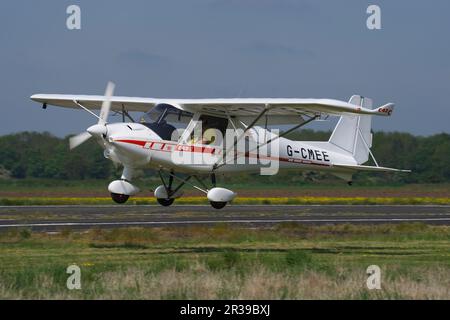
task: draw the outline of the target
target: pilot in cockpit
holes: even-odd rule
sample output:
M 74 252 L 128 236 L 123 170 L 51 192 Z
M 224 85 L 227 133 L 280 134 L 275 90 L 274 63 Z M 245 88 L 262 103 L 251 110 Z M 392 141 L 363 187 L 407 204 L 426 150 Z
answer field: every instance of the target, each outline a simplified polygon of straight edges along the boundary
M 148 112 L 141 118 L 141 123 L 146 126 L 160 136 L 164 140 L 173 140 L 178 135 L 174 135 L 174 131 L 178 128 L 185 128 L 192 118 L 192 114 L 188 112 L 178 109 L 168 104 L 158 104 Z
M 184 110 L 181 110 L 169 104 L 158 104 L 143 116 L 140 122 L 156 133 L 164 140 L 172 140 L 177 141 L 178 135 L 174 134 L 178 127 L 185 129 L 193 118 L 193 114 Z M 219 145 L 221 141 L 220 137 L 224 136 L 228 123 L 227 119 L 206 115 L 201 115 L 195 128 L 191 133 L 189 142 L 192 144 L 209 144 Z M 200 124 L 201 126 L 201 132 L 198 132 Z
M 228 120 L 220 118 L 205 115 L 201 115 L 199 119 L 199 123 L 201 123 L 201 136 L 197 137 L 198 134 L 195 128 L 191 135 L 191 143 L 193 144 L 197 143 L 207 145 L 220 145 L 222 138 L 225 133 L 226 128 L 228 124 Z

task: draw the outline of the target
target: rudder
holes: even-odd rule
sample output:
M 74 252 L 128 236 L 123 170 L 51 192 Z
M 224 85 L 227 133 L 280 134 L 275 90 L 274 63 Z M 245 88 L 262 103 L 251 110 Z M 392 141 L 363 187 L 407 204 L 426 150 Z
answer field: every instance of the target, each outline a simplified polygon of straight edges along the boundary
M 367 162 L 369 158 L 369 150 L 372 145 L 371 120 L 371 116 L 343 115 L 340 118 L 329 140 L 329 142 L 343 150 L 344 153 L 352 155 L 358 164 L 361 164 Z M 372 110 L 372 100 L 358 95 L 355 95 L 350 98 L 349 103 L 367 108 Z

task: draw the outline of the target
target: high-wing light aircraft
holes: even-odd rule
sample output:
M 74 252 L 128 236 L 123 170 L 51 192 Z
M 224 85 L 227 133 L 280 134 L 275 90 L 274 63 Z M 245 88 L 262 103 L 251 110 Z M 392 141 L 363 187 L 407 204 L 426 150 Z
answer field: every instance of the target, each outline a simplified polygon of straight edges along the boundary
M 132 182 L 138 168 L 150 167 L 157 170 L 162 182 L 153 193 L 160 205 L 169 206 L 182 195 L 181 188 L 187 184 L 203 192 L 213 207 L 217 209 L 222 208 L 237 196 L 233 191 L 216 186 L 216 175 L 260 171 L 271 168 L 283 170 L 315 170 L 326 171 L 346 180 L 350 184 L 354 173 L 361 170 L 373 171 L 410 172 L 408 171 L 379 166 L 370 149 L 372 145 L 371 116 L 390 116 L 395 108 L 391 102 L 372 110 L 372 100 L 361 96 L 352 96 L 348 102 L 328 99 L 233 98 L 229 99 L 168 99 L 125 97 L 113 96 L 114 84 L 109 82 L 104 96 L 80 95 L 38 94 L 31 96 L 32 100 L 42 103 L 44 110 L 49 105 L 71 108 L 81 108 L 96 118 L 98 122 L 79 135 L 70 138 L 70 149 L 75 148 L 91 137 L 95 138 L 103 148 L 105 157 L 123 166 L 122 178 L 109 183 L 108 189 L 113 200 L 118 203 L 123 203 L 140 191 Z M 321 120 L 329 116 L 340 116 L 339 120 L 329 140 L 324 142 L 294 141 L 284 138 L 289 133 L 315 120 Z M 110 110 L 122 116 L 122 123 L 108 123 Z M 268 128 L 293 125 L 282 133 L 275 133 Z M 129 112 L 145 112 L 140 121 L 134 121 Z M 364 166 L 370 156 L 374 159 L 375 166 Z M 91 110 L 100 109 L 99 116 Z

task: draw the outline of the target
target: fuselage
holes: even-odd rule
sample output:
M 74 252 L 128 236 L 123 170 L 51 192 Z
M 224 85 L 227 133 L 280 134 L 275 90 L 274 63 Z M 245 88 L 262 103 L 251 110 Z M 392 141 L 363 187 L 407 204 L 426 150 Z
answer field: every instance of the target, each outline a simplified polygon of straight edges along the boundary
M 119 123 L 108 125 L 108 134 L 105 140 L 105 157 L 131 167 L 146 167 L 155 168 L 162 167 L 166 169 L 189 173 L 207 173 L 212 171 L 215 164 L 222 164 L 216 171 L 226 173 L 255 172 L 264 168 L 271 168 L 275 170 L 329 170 L 333 168 L 333 163 L 355 163 L 353 158 L 334 151 L 327 143 L 293 141 L 282 137 L 275 140 L 263 148 L 254 148 L 247 146 L 240 150 L 237 143 L 233 151 L 228 150 L 228 146 L 218 146 L 195 143 L 183 143 L 176 141 L 164 140 L 146 126 L 136 123 Z M 264 128 L 249 129 L 250 135 L 263 132 Z M 226 164 L 222 165 L 224 153 L 227 153 Z M 271 132 L 266 132 L 269 137 Z

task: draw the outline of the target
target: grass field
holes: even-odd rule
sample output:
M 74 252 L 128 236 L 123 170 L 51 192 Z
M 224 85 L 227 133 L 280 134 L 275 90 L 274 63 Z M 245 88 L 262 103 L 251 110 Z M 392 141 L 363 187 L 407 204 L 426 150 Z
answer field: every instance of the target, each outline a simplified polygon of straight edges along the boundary
M 33 233 L 25 229 L 0 233 L 0 298 L 13 299 L 19 298 L 110 299 L 361 299 L 450 299 L 450 227 L 413 224 L 359 226 L 349 225 L 327 226 L 308 226 L 297 224 L 281 224 L 272 228 L 258 229 L 224 225 L 212 227 L 186 227 L 172 228 L 93 230 L 82 233 L 65 230 L 59 233 Z M 366 267 L 376 264 L 381 268 L 381 290 L 369 290 L 366 286 Z M 74 263 L 81 268 L 82 290 L 68 290 L 66 268 Z
M 272 196 L 276 197 L 305 196 L 315 196 L 346 197 L 358 196 L 363 197 L 450 197 L 450 184 L 375 184 L 371 185 L 355 183 L 351 188 L 343 181 L 296 183 L 271 182 L 264 177 L 256 177 L 255 181 L 243 183 L 227 183 L 221 181 L 220 185 L 233 190 L 243 197 L 263 197 Z M 0 179 L 0 198 L 15 197 L 109 197 L 107 187 L 110 181 L 96 180 L 64 180 L 30 179 L 23 180 L 17 179 Z M 161 184 L 160 180 L 148 179 L 139 179 L 135 181 L 141 190 L 138 197 L 152 197 L 152 189 Z M 187 185 L 184 189 L 186 196 L 200 196 L 203 194 Z
M 388 186 L 382 185 L 355 185 L 351 187 L 341 183 L 327 184 L 320 183 L 300 184 L 299 185 L 274 183 L 256 183 L 252 184 L 231 184 L 223 186 L 237 192 L 238 196 L 233 203 L 240 204 L 359 204 L 450 204 L 450 184 L 392 185 Z M 113 204 L 107 189 L 108 182 L 102 181 L 92 181 L 36 180 L 26 181 L 16 180 L 10 181 L 0 180 L 0 205 L 46 205 L 69 204 Z M 131 198 L 128 204 L 156 204 L 150 186 L 157 186 L 158 182 L 147 182 L 140 185 L 142 191 L 136 196 Z M 179 204 L 207 204 L 206 197 L 200 192 L 186 186 L 184 196 L 175 202 Z
M 450 198 L 422 197 L 404 197 L 400 198 L 392 197 L 325 197 L 239 197 L 233 201 L 234 204 L 273 205 L 329 205 L 333 204 L 352 205 L 450 205 Z M 0 198 L 0 205 L 110 205 L 115 204 L 110 197 L 14 197 Z M 208 200 L 205 196 L 201 197 L 183 197 L 176 200 L 176 204 L 195 205 L 204 204 L 208 204 Z M 133 197 L 125 204 L 132 205 L 152 205 L 157 204 L 156 198 Z
M 450 227 L 419 224 L 310 226 L 298 224 L 281 224 L 272 228 L 255 228 L 224 225 L 210 227 L 138 228 L 105 230 L 95 229 L 85 232 L 75 232 L 68 229 L 57 233 L 35 233 L 23 228 L 0 232 L 0 298 L 7 299 L 33 298 L 44 299 L 316 299 L 450 299 Z M 341 184 L 289 184 L 257 183 L 225 185 L 238 193 L 237 204 L 450 204 L 450 185 L 396 185 L 348 186 Z M 0 180 L 0 205 L 91 204 L 113 204 L 106 189 L 108 183 L 104 181 L 19 181 Z M 381 290 L 369 290 L 366 286 L 366 270 L 369 265 L 379 265 L 382 272 Z M 82 273 L 82 290 L 68 290 L 66 268 L 73 264 L 79 265 Z M 139 187 L 143 190 L 137 197 L 130 199 L 129 204 L 155 204 L 150 188 L 159 184 L 155 181 Z M 186 188 L 186 196 L 176 201 L 180 204 L 206 204 L 205 196 Z

